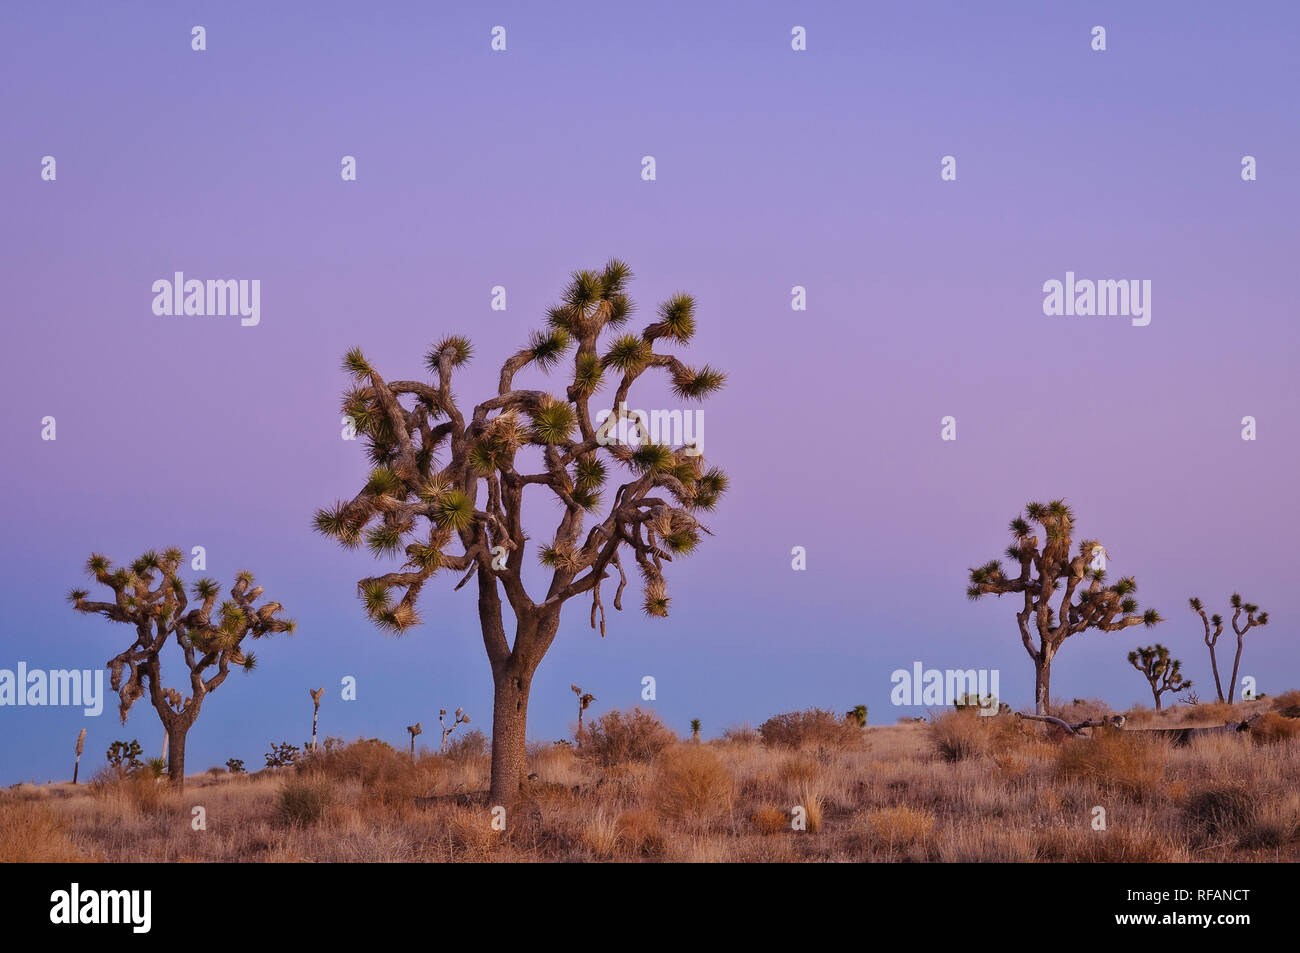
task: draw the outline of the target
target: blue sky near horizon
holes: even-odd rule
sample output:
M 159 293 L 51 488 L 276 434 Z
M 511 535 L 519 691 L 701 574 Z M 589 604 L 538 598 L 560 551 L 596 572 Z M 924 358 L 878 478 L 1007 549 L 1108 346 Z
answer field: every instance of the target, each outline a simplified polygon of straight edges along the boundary
M 894 668 L 998 668 L 1007 702 L 1030 703 L 1033 671 L 1016 634 L 1012 598 L 966 601 L 966 568 L 1002 554 L 1007 523 L 1028 500 L 1064 497 L 1166 624 L 1070 639 L 1053 666 L 1053 695 L 1149 704 L 1147 686 L 1123 656 L 1156 639 L 1172 647 L 1206 699 L 1212 680 L 1189 595 L 1222 612 L 1234 588 L 1272 612 L 1273 624 L 1249 634 L 1244 667 L 1267 693 L 1300 687 L 1300 647 L 1284 604 L 1293 573 L 1297 420 L 1294 267 L 1300 148 L 1293 65 L 1300 9 L 1285 3 L 914 4 L 901 4 L 399 5 L 374 11 L 348 4 L 6 5 L 0 12 L 0 199 L 7 306 L 0 490 L 10 503 L 1 560 L 0 669 L 97 667 L 125 646 L 123 627 L 73 613 L 64 600 L 93 549 L 123 561 L 148 548 L 205 546 L 209 574 L 225 585 L 247 567 L 299 623 L 299 634 L 257 644 L 258 671 L 234 674 L 205 704 L 186 757 L 195 772 L 237 756 L 257 768 L 270 742 L 309 736 L 312 688 L 325 685 L 321 733 L 405 743 L 404 725 L 462 706 L 488 731 L 492 691 L 471 589 L 434 580 L 422 595 L 423 627 L 394 640 L 366 622 L 353 589 L 378 563 L 311 533 L 313 510 L 356 493 L 367 467 L 360 446 L 339 440 L 340 355 L 357 344 L 385 376 L 420 377 L 426 347 L 448 332 L 471 336 L 477 355 L 455 386 L 467 403 L 492 390 L 501 361 L 527 340 L 573 270 L 627 259 L 641 320 L 675 290 L 696 294 L 700 329 L 682 360 L 726 369 L 729 386 L 704 404 L 706 456 L 732 477 L 701 550 L 669 568 L 670 619 L 645 619 L 632 592 L 602 641 L 575 599 L 532 687 L 530 737 L 564 737 L 575 718 L 571 682 L 598 696 L 594 712 L 640 704 L 641 677 L 657 678 L 656 711 L 680 733 L 698 716 L 707 736 L 793 708 L 869 706 L 873 724 L 924 712 L 888 704 Z M 77 731 L 86 724 L 89 768 L 113 739 L 135 737 L 156 754 L 162 727 L 143 701 L 121 727 L 111 697 L 97 720 L 68 709 L 0 708 L 0 783 L 66 777 Z M 261 322 L 153 316 L 151 283 L 174 273 L 262 280 Z M 1043 281 L 1078 276 L 1152 280 L 1152 322 L 1043 316 Z M 633 392 L 633 406 L 675 407 L 659 385 Z M 358 181 L 340 181 L 340 157 L 357 156 Z M 958 181 L 939 181 L 944 154 L 958 157 Z M 1092 25 L 1107 26 L 1107 52 L 1089 50 Z M 508 51 L 488 49 L 493 25 L 507 27 Z M 957 416 L 958 440 L 940 441 L 940 418 Z M 808 28 L 808 51 L 790 50 L 792 25 Z M 1245 154 L 1258 157 L 1259 181 L 1240 180 Z M 358 701 L 338 699 L 343 676 L 357 677 Z M 808 311 L 790 310 L 793 285 L 808 288 Z M 1258 419 L 1259 440 L 1240 440 L 1242 416 Z M 207 27 L 207 51 L 190 51 L 194 23 Z M 507 287 L 508 310 L 489 309 L 491 287 Z M 39 439 L 44 415 L 58 418 L 58 440 Z M 644 154 L 657 157 L 657 181 L 640 180 Z M 58 159 L 56 182 L 38 176 L 45 154 Z M 807 547 L 808 570 L 791 571 L 793 546 Z

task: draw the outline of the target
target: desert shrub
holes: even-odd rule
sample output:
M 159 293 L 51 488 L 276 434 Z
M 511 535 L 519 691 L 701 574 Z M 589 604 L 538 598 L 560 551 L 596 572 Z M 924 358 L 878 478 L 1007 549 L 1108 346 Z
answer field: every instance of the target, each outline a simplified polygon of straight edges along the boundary
M 1250 728 L 1250 736 L 1257 744 L 1272 744 L 1281 743 L 1293 738 L 1300 736 L 1300 720 L 1289 718 L 1274 711 L 1264 713 Z
M 621 814 L 617 822 L 618 835 L 620 848 L 627 853 L 637 856 L 658 856 L 666 850 L 667 842 L 662 832 L 658 815 L 649 809 L 635 808 Z
M 308 826 L 321 820 L 334 800 L 333 788 L 327 779 L 322 777 L 303 777 L 295 776 L 286 780 L 279 790 L 277 800 L 277 817 L 282 823 L 293 826 Z
M 80 861 L 85 859 L 70 839 L 62 819 L 46 805 L 36 801 L 3 796 L 0 800 L 0 863 L 58 862 Z
M 1273 708 L 1279 712 L 1291 710 L 1295 710 L 1297 713 L 1288 716 L 1294 718 L 1300 717 L 1300 690 L 1292 690 L 1283 693 L 1273 698 Z
M 935 817 L 930 812 L 906 806 L 895 806 L 869 811 L 862 820 L 873 841 L 894 850 L 908 847 L 929 837 L 935 825 Z
M 242 759 L 230 758 L 225 764 L 228 772 L 232 774 L 240 774 L 247 773 Z
M 1104 700 L 1094 699 L 1074 698 L 1069 704 L 1058 702 L 1049 707 L 1052 714 L 1071 724 L 1101 719 L 1111 714 L 1112 710 Z
M 750 816 L 750 822 L 757 832 L 765 836 L 773 835 L 789 829 L 789 820 L 785 811 L 771 804 L 763 804 L 754 810 Z
M 643 711 L 638 707 L 629 712 L 612 710 L 603 714 L 585 729 L 582 747 L 578 749 L 581 756 L 605 766 L 610 766 L 635 761 L 650 761 L 671 744 L 677 741 L 676 735 L 662 723 L 654 713 Z
M 1189 825 L 1208 837 L 1218 837 L 1224 835 L 1234 835 L 1249 825 L 1255 817 L 1258 809 L 1257 797 L 1248 785 L 1240 781 L 1212 783 L 1195 789 L 1188 797 L 1184 807 L 1184 813 Z
M 1052 862 L 1097 863 L 1162 863 L 1177 859 L 1173 846 L 1153 832 L 1142 830 L 1133 831 L 1118 827 L 1103 831 L 1072 828 L 1049 828 L 1033 833 L 1038 860 Z
M 777 769 L 777 775 L 780 780 L 790 785 L 805 785 L 815 779 L 821 772 L 821 766 L 816 760 L 799 755 L 784 759 Z
M 477 811 L 466 808 L 456 807 L 451 810 L 448 819 L 447 827 L 454 849 L 462 856 L 457 859 L 484 859 L 500 841 L 499 832 L 492 830 L 491 820 L 486 811 Z
M 704 746 L 693 745 L 668 748 L 661 757 L 655 788 L 660 810 L 664 816 L 692 822 L 699 826 L 706 826 L 731 808 L 734 795 L 733 779 L 724 762 L 715 752 Z
M 721 739 L 724 743 L 748 746 L 759 744 L 762 740 L 760 735 L 748 723 L 743 725 L 728 727 L 722 734 Z
M 944 712 L 929 723 L 928 729 L 933 750 L 943 761 L 953 763 L 991 754 L 994 749 L 993 738 L 986 722 L 997 719 L 984 717 L 973 710 Z
M 486 756 L 489 749 L 489 739 L 481 730 L 471 729 L 462 735 L 448 740 L 445 757 L 458 761 L 466 760 Z
M 164 777 L 167 772 L 167 764 L 165 759 L 160 757 L 153 757 L 146 760 L 144 764 L 143 769 L 147 774 L 156 779 Z
M 359 780 L 365 787 L 382 778 L 390 777 L 407 769 L 411 763 L 410 757 L 381 740 L 359 738 L 351 743 L 343 743 L 335 739 L 315 751 L 306 752 L 295 764 L 299 774 L 321 774 L 337 780 Z
M 764 744 L 770 747 L 818 747 L 833 750 L 842 750 L 862 746 L 863 732 L 857 722 L 823 709 L 814 708 L 802 711 L 778 714 L 766 720 L 758 729 Z
M 1164 772 L 1169 754 L 1168 746 L 1160 739 L 1148 739 L 1129 732 L 1099 728 L 1093 737 L 1071 739 L 1057 751 L 1056 762 L 1058 774 L 1062 779 L 1090 781 L 1105 789 L 1115 791 L 1135 801 L 1147 799 L 1157 790 L 1164 779 Z

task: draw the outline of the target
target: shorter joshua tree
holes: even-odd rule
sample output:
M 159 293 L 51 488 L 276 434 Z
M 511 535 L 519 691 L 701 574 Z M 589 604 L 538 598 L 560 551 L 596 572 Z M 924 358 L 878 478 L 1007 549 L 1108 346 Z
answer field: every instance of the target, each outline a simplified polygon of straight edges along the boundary
M 1128 654 L 1128 660 L 1147 680 L 1152 690 L 1156 711 L 1162 710 L 1161 696 L 1167 692 L 1174 694 L 1191 689 L 1192 680 L 1185 680 L 1181 674 L 1181 660 L 1171 658 L 1169 651 L 1166 647 L 1157 643 L 1153 646 L 1139 648 Z
M 277 601 L 254 606 L 264 591 L 247 571 L 238 573 L 227 599 L 217 606 L 220 585 L 209 579 L 199 579 L 191 589 L 199 603 L 191 608 L 184 583 L 177 574 L 183 559 L 180 549 L 172 548 L 161 554 L 150 550 L 128 566 L 114 568 L 107 556 L 92 554 L 87 563 L 87 572 L 112 591 L 112 602 L 89 601 L 86 590 L 73 590 L 68 596 L 75 610 L 134 626 L 135 639 L 124 651 L 108 661 L 112 689 L 120 694 L 120 717 L 124 724 L 132 704 L 147 693 L 167 734 L 169 780 L 176 789 L 183 789 L 186 736 L 197 718 L 204 700 L 224 682 L 232 664 L 251 672 L 257 660 L 241 646 L 246 638 L 258 639 L 276 632 L 294 632 L 294 621 L 275 617 L 282 607 Z M 188 669 L 190 696 L 162 684 L 161 653 L 170 640 L 174 640 Z
M 268 768 L 288 767 L 297 764 L 299 755 L 299 747 L 286 742 L 272 743 L 268 752 L 265 756 L 266 764 Z
M 1268 625 L 1269 617 L 1268 612 L 1260 612 L 1257 605 L 1244 602 L 1239 594 L 1234 593 L 1230 599 L 1234 611 L 1231 622 L 1237 638 L 1237 646 L 1229 689 L 1226 699 L 1222 688 L 1216 655 L 1216 644 L 1223 630 L 1224 620 L 1218 613 L 1207 617 L 1201 599 L 1193 597 L 1189 601 L 1191 608 L 1201 617 L 1204 627 L 1204 642 L 1209 651 L 1219 701 L 1233 702 L 1240 660 L 1244 645 L 1244 636 L 1252 627 Z M 1246 613 L 1245 625 L 1239 624 L 1242 612 Z
M 410 750 L 412 758 L 414 758 L 415 752 L 415 738 L 423 732 L 422 726 L 422 722 L 418 722 L 414 725 L 408 726 L 406 729 L 410 735 Z
M 868 707 L 864 704 L 859 704 L 852 709 L 845 713 L 846 719 L 857 723 L 860 728 L 865 728 L 867 723 L 868 713 Z
M 571 689 L 578 697 L 578 702 L 579 706 L 578 713 L 577 747 L 581 747 L 582 740 L 584 715 L 585 711 L 596 698 L 588 692 L 584 694 L 580 688 L 575 684 L 571 684 Z
M 226 767 L 229 773 L 234 774 L 241 774 L 246 772 L 243 759 L 231 758 L 226 761 Z
M 317 750 L 317 735 L 318 717 L 320 702 L 324 689 L 323 686 L 315 690 L 309 690 L 309 693 L 312 698 L 314 703 L 313 726 L 311 744 L 311 748 L 313 752 Z
M 454 714 L 454 722 L 449 726 L 445 724 L 444 717 L 447 713 L 447 709 L 440 709 L 439 718 L 441 729 L 441 753 L 446 754 L 448 738 L 458 725 L 470 723 L 470 717 L 464 714 L 463 709 L 457 708 Z
M 75 749 L 74 775 L 72 783 L 77 784 L 78 778 L 80 758 L 83 752 L 86 733 L 86 729 L 82 728 L 79 733 Z
M 690 720 L 691 736 L 693 741 L 698 741 L 699 739 L 701 727 L 701 719 L 695 718 Z
M 106 752 L 106 758 L 110 767 L 114 769 L 120 777 L 131 773 L 143 766 L 140 756 L 143 752 L 138 740 L 133 739 L 129 742 L 118 740 L 112 742 Z

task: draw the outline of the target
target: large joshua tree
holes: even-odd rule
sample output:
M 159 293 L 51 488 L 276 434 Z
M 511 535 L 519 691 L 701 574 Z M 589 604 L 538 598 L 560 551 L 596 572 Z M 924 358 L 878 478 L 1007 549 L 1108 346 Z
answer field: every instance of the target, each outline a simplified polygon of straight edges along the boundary
M 275 617 L 282 607 L 277 601 L 254 606 L 263 593 L 250 572 L 238 572 L 227 599 L 216 605 L 221 586 L 209 578 L 194 582 L 191 593 L 199 602 L 191 608 L 179 570 L 183 557 L 175 547 L 160 554 L 148 551 L 128 566 L 114 568 L 108 557 L 94 553 L 87 562 L 87 572 L 112 591 L 112 602 L 88 601 L 89 591 L 73 590 L 68 597 L 76 610 L 134 626 L 136 635 L 129 647 L 108 661 L 112 689 L 120 694 L 119 713 L 124 724 L 133 703 L 147 693 L 164 726 L 168 741 L 168 774 L 171 785 L 183 789 L 186 738 L 206 698 L 226 680 L 231 664 L 251 671 L 257 662 L 253 654 L 242 649 L 245 638 L 259 639 L 273 633 L 295 631 L 294 620 Z M 170 640 L 178 645 L 189 676 L 189 695 L 163 684 L 161 654 Z
M 1240 660 L 1244 647 L 1244 636 L 1252 627 L 1268 625 L 1269 617 L 1268 612 L 1260 612 L 1259 606 L 1244 602 L 1240 594 L 1234 593 L 1230 601 L 1234 611 L 1231 621 L 1232 627 L 1237 639 L 1232 675 L 1226 700 L 1231 703 L 1234 697 Z M 1204 641 L 1210 655 L 1218 700 L 1225 701 L 1217 663 L 1216 650 L 1217 642 L 1223 630 L 1224 620 L 1218 613 L 1207 617 L 1202 601 L 1194 596 L 1189 601 L 1190 607 L 1202 618 L 1204 629 Z M 1241 625 L 1241 614 L 1246 613 L 1245 623 Z
M 1007 575 L 998 559 L 972 569 L 967 594 L 973 601 L 989 594 L 1019 593 L 1024 600 L 1016 618 L 1023 645 L 1034 664 L 1036 714 L 1048 715 L 1051 664 L 1066 638 L 1091 629 L 1113 632 L 1141 624 L 1152 627 L 1163 620 L 1154 608 L 1139 614 L 1135 580 L 1129 576 L 1107 585 L 1105 569 L 1094 568 L 1098 540 L 1082 540 L 1074 557 L 1070 556 L 1074 515 L 1063 499 L 1045 503 L 1031 503 L 1009 524 L 1013 540 L 1005 556 L 1020 565 L 1013 575 Z M 1030 524 L 1038 524 L 1045 536 L 1042 546 Z M 1060 596 L 1055 607 L 1051 603 L 1060 589 Z
M 360 580 L 358 588 L 369 616 L 380 628 L 400 634 L 418 623 L 417 600 L 428 579 L 444 569 L 462 575 L 455 589 L 476 580 L 481 631 L 494 683 L 490 800 L 496 805 L 512 802 L 524 780 L 526 715 L 531 680 L 558 631 L 562 607 L 576 596 L 591 598 L 590 625 L 606 633 L 601 584 L 617 572 L 616 610 L 627 581 L 619 552 L 630 552 L 642 576 L 644 612 L 655 617 L 669 614 L 663 564 L 693 551 L 705 531 L 696 514 L 712 509 L 727 486 L 725 474 L 706 468 L 698 448 L 612 441 L 593 418 L 592 399 L 608 382 L 614 386 L 600 405 L 623 417 L 630 388 L 647 370 L 663 370 L 679 399 L 700 399 L 723 386 L 724 374 L 706 365 L 696 370 L 655 349 L 658 343 L 687 345 L 695 329 L 695 302 L 688 294 L 673 295 L 639 335 L 621 331 L 634 309 L 625 289 L 632 276 L 627 265 L 613 259 L 600 271 L 575 272 L 558 305 L 548 310 L 548 328 L 534 332 L 528 345 L 504 360 L 495 392 L 467 411 L 452 393 L 453 374 L 471 358 L 471 343 L 461 336 L 446 337 L 426 354 L 432 382 L 386 381 L 356 348 L 343 361 L 355 384 L 344 396 L 343 408 L 366 438 L 373 471 L 356 497 L 316 514 L 316 529 L 352 548 L 364 542 L 377 557 L 405 555 L 401 568 Z M 524 494 L 541 490 L 561 511 L 554 531 L 535 552 L 547 575 L 545 593 L 536 597 L 525 588 Z M 516 374 L 530 367 L 546 372 L 565 366 L 564 396 L 515 385 Z M 604 486 L 618 467 L 627 472 L 612 494 Z M 503 609 L 502 592 L 513 616 L 513 638 Z

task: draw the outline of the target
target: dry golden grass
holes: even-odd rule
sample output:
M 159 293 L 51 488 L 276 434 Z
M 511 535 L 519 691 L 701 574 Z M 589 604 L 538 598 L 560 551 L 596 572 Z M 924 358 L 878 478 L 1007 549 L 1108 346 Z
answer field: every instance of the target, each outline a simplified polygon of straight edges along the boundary
M 844 861 L 1300 861 L 1300 739 L 1280 714 L 1256 720 L 1257 732 L 1199 737 L 1181 749 L 1131 733 L 1098 730 L 1093 738 L 1056 738 L 1040 725 L 1006 716 L 963 714 L 939 716 L 933 725 L 912 723 L 866 728 L 859 744 L 834 749 L 817 737 L 804 746 L 765 746 L 743 732 L 712 742 L 667 743 L 651 754 L 635 737 L 584 757 L 572 749 L 540 746 L 531 750 L 528 769 L 537 775 L 498 831 L 486 798 L 490 760 L 483 754 L 411 756 L 367 741 L 333 748 L 301 766 L 242 775 L 191 775 L 181 795 L 154 781 L 98 778 L 94 784 L 23 786 L 0 793 L 0 861 L 83 859 L 111 862 L 350 861 L 671 861 L 675 862 Z M 1281 696 L 1215 714 L 1210 725 L 1272 710 Z M 1181 725 L 1199 706 L 1186 706 L 1148 719 L 1152 726 Z M 207 830 L 191 829 L 193 807 L 205 807 Z M 1105 829 L 1093 829 L 1101 807 Z M 791 823 L 802 815 L 806 831 Z

